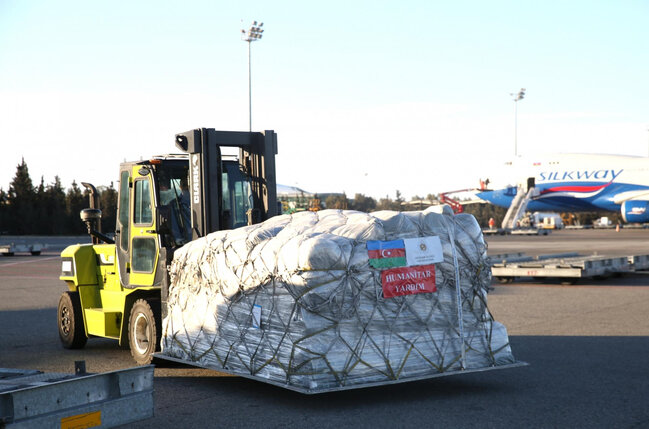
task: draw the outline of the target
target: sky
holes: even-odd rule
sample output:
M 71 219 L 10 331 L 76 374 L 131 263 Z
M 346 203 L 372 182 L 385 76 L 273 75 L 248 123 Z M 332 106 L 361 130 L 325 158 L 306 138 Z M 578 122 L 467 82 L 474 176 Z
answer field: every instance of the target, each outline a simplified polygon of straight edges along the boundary
M 52 183 L 58 174 L 64 187 L 83 181 L 101 185 L 117 184 L 119 163 L 175 151 L 174 134 L 201 127 L 240 131 L 248 131 L 248 44 L 241 40 L 241 30 L 255 20 L 264 22 L 263 39 L 252 44 L 252 131 L 273 130 L 278 133 L 277 182 L 318 193 L 339 192 L 394 198 L 397 190 L 406 198 L 473 187 L 515 154 L 529 156 L 551 153 L 605 153 L 641 156 L 649 155 L 649 2 L 643 1 L 418 1 L 228 1 L 214 0 L 154 1 L 0 0 L 0 186 L 6 191 L 23 157 L 34 183 Z M 512 95 L 525 88 L 525 98 L 515 103 Z

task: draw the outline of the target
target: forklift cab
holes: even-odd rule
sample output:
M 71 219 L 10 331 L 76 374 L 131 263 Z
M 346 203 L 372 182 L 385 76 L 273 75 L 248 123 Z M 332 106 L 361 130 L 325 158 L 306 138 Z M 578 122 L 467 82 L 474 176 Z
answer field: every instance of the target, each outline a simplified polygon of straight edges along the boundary
M 164 263 L 166 253 L 188 242 L 191 238 L 191 221 L 187 204 L 187 192 L 183 189 L 188 187 L 182 183 L 187 181 L 188 172 L 187 157 L 168 156 L 135 163 L 123 163 L 120 167 L 120 180 L 116 237 L 115 243 L 120 282 L 124 288 L 135 288 L 141 286 L 155 286 L 160 284 L 162 272 L 156 277 L 160 263 Z

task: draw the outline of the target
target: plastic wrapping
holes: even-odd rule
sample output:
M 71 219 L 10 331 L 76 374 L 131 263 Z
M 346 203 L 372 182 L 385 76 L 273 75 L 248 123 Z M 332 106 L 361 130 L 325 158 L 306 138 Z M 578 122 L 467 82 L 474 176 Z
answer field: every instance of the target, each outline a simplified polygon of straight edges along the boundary
M 447 208 L 442 212 L 430 209 L 422 212 L 377 212 L 369 214 L 352 211 L 328 210 L 279 216 L 260 224 L 211 234 L 188 244 L 176 252 L 170 269 L 171 281 L 167 302 L 168 313 L 163 322 L 162 354 L 207 367 L 256 378 L 306 392 L 314 392 L 415 379 L 463 370 L 473 370 L 515 363 L 504 326 L 494 321 L 487 307 L 487 289 L 492 278 L 486 260 L 486 247 L 480 228 L 472 215 L 455 215 Z M 435 265 L 435 292 L 384 298 L 380 270 L 371 267 L 368 260 L 367 240 L 385 241 L 430 236 L 440 237 L 444 259 Z

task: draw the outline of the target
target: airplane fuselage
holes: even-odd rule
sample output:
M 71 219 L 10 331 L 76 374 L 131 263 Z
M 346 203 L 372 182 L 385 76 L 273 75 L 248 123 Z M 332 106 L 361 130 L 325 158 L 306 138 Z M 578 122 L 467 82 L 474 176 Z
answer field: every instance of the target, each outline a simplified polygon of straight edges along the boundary
M 517 192 L 516 182 L 524 182 L 530 177 L 534 177 L 537 194 L 528 204 L 527 211 L 555 211 L 564 212 L 605 210 L 628 212 L 629 222 L 640 222 L 649 221 L 649 159 L 640 157 L 620 156 L 615 155 L 566 154 L 537 160 L 529 160 L 518 159 L 506 165 L 514 176 L 512 184 L 476 193 L 480 198 L 503 207 L 509 207 Z

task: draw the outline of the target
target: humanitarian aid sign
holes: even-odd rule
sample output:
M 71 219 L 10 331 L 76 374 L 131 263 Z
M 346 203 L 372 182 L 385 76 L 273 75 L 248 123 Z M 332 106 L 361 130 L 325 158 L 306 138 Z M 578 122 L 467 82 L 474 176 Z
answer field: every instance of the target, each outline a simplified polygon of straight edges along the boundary
M 444 258 L 441 242 L 439 236 L 429 236 L 387 241 L 379 241 L 373 240 L 367 242 L 368 257 L 370 266 L 381 270 L 381 280 L 384 298 L 422 293 L 429 293 L 436 292 L 435 281 L 435 263 L 442 262 Z
M 391 268 L 381 272 L 382 282 L 382 286 L 384 298 L 390 298 L 398 296 L 436 292 L 435 279 L 435 265 L 424 265 L 422 266 Z

